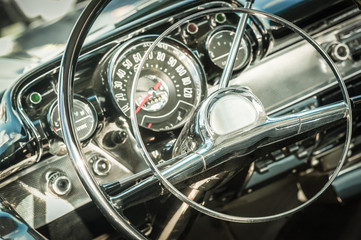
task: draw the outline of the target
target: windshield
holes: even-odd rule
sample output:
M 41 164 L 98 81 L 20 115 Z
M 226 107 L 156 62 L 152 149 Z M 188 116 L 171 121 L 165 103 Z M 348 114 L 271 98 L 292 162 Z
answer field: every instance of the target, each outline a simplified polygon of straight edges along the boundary
M 12 2 L 0 2 L 0 47 L 0 64 L 2 68 L 0 75 L 0 92 L 6 89 L 21 74 L 59 55 L 63 50 L 72 29 L 77 19 L 89 0 L 35 0 L 31 1 L 23 0 L 15 0 Z M 87 37 L 86 42 L 90 42 L 104 35 L 118 26 L 135 20 L 133 15 L 145 14 L 152 8 L 176 1 L 134 0 L 123 0 L 121 1 L 111 1 L 96 21 Z

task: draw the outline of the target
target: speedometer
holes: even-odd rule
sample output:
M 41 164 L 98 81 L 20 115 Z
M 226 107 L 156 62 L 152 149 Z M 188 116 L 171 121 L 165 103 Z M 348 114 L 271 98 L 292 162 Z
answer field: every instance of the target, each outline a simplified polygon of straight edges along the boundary
M 156 131 L 169 130 L 177 128 L 181 126 L 187 121 L 205 93 L 205 76 L 199 62 L 192 52 L 185 46 L 176 40 L 170 39 L 166 39 L 158 44 L 148 57 L 141 72 L 135 95 L 136 111 L 139 124 L 144 127 Z M 132 83 L 140 62 L 145 53 L 156 37 L 154 36 L 144 36 L 128 42 L 117 50 L 112 57 L 109 66 L 109 82 L 113 96 L 116 101 L 118 106 L 126 116 L 130 117 L 130 96 Z

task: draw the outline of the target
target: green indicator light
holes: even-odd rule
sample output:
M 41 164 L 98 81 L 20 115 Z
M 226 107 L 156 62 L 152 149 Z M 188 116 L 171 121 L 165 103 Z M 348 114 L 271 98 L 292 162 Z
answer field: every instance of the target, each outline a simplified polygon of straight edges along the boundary
M 42 98 L 40 94 L 36 92 L 33 92 L 30 96 L 30 102 L 34 104 L 37 104 L 41 102 Z
M 222 23 L 226 22 L 226 15 L 222 13 L 218 13 L 217 15 L 216 13 L 215 19 L 217 23 Z

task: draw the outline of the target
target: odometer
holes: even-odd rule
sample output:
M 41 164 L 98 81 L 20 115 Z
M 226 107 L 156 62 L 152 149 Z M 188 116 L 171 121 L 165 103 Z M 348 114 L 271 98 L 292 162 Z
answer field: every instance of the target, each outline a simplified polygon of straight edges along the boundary
M 204 94 L 205 90 L 205 80 L 204 73 L 197 59 L 187 47 L 177 41 L 170 39 L 165 39 L 163 42 L 159 43 L 153 51 L 149 54 L 148 58 L 143 67 L 135 94 L 136 112 L 139 124 L 144 127 L 157 131 L 168 130 L 177 128 L 183 125 L 189 118 L 191 114 L 200 102 L 201 98 Z M 143 56 L 156 37 L 152 36 L 145 36 L 131 41 L 120 47 L 114 54 L 111 59 L 109 67 L 109 77 L 112 93 L 120 109 L 126 116 L 130 117 L 130 93 L 135 73 Z

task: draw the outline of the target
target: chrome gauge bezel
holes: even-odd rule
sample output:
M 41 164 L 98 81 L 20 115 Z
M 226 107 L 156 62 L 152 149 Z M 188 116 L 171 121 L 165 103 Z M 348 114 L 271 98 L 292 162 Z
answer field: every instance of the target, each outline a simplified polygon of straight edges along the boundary
M 185 103 L 180 99 L 184 97 L 179 95 L 178 89 L 184 90 L 185 86 L 177 83 L 182 83 L 180 77 L 175 79 L 171 78 L 161 81 L 168 82 L 167 88 L 170 96 L 176 103 L 169 102 L 168 106 L 164 107 L 164 111 L 160 111 L 146 112 L 145 108 L 141 108 L 139 114 L 139 125 L 143 127 L 157 132 L 173 130 L 182 127 L 190 118 L 193 111 L 200 103 L 207 93 L 205 73 L 201 63 L 197 56 L 186 45 L 175 39 L 168 37 L 159 44 L 167 47 L 167 54 L 164 63 L 168 61 L 168 57 L 173 56 L 177 53 L 182 54 L 176 58 L 180 61 L 173 67 L 177 67 L 179 63 L 183 65 L 187 71 L 187 75 L 184 76 L 190 76 L 193 94 L 191 104 L 187 103 L 192 110 L 188 109 L 182 112 L 182 117 L 180 117 L 180 105 Z M 117 73 L 120 62 L 128 57 L 132 54 L 136 54 L 139 49 L 145 52 L 149 46 L 158 36 L 156 35 L 145 35 L 133 39 L 120 45 L 110 57 L 107 72 L 108 84 L 112 97 L 118 108 L 125 116 L 130 117 L 130 111 L 129 111 L 131 83 L 136 71 L 136 66 L 127 70 L 133 73 L 126 73 L 131 76 L 130 81 L 125 80 L 121 80 L 125 86 L 124 92 L 126 101 L 117 99 L 119 91 L 114 85 L 117 78 L 116 73 Z M 145 69 L 145 71 L 159 71 L 163 68 L 153 68 Z M 150 119 L 157 121 L 156 126 L 152 125 L 147 122 Z M 173 123 L 175 113 L 181 120 Z M 159 47 L 160 50 L 165 47 Z M 172 68 L 169 72 L 174 71 Z M 167 112 L 169 109 L 172 111 Z M 147 45 L 146 47 L 141 45 Z
M 210 51 L 210 45 L 212 40 L 215 35 L 225 31 L 235 32 L 236 30 L 237 29 L 233 26 L 229 25 L 224 25 L 217 27 L 214 29 L 209 33 L 205 42 L 205 48 L 209 58 L 212 63 L 217 67 L 221 69 L 225 68 L 219 65 L 219 64 L 215 62 L 214 58 L 211 56 Z M 236 63 L 233 69 L 235 71 L 237 71 L 243 69 L 249 65 L 252 61 L 253 55 L 252 50 L 252 46 L 251 41 L 247 33 L 245 33 L 241 43 L 243 46 L 243 43 L 246 44 L 246 48 L 247 56 L 245 60 L 240 64 L 237 67 Z M 227 57 L 225 57 L 225 60 L 227 60 Z
M 79 139 L 80 141 L 84 141 L 90 138 L 94 133 L 97 128 L 98 122 L 98 116 L 96 111 L 94 107 L 86 98 L 79 96 L 75 96 L 74 99 L 74 107 L 75 109 L 75 105 L 82 105 L 83 108 L 86 109 L 87 113 L 88 114 L 93 118 L 92 123 L 93 121 L 91 128 L 89 128 L 86 134 L 81 136 L 78 132 Z M 61 138 L 63 137 L 61 129 L 57 130 L 55 130 L 54 119 L 54 115 L 58 105 L 56 100 L 51 105 L 49 109 L 49 113 L 47 115 L 47 120 L 52 133 Z

